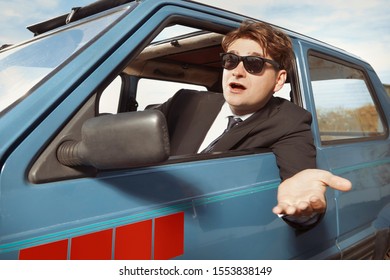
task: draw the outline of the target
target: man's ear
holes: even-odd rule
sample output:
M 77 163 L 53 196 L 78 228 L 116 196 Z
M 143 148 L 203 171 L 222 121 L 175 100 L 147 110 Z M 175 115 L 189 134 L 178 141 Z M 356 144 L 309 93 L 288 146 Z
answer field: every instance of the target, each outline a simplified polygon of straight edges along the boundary
M 287 71 L 285 70 L 279 70 L 276 75 L 276 83 L 274 88 L 274 92 L 276 92 L 280 90 L 283 86 L 286 81 L 287 77 Z

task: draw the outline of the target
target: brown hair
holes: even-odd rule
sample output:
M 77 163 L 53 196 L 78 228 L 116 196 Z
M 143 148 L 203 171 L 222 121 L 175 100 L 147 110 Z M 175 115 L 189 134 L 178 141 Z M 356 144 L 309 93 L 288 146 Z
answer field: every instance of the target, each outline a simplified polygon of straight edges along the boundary
M 290 38 L 282 31 L 266 23 L 251 21 L 244 21 L 239 28 L 232 31 L 225 36 L 222 42 L 222 47 L 226 52 L 229 46 L 235 41 L 240 38 L 249 39 L 255 41 L 263 48 L 265 56 L 269 55 L 274 60 L 279 63 L 280 69 L 284 69 L 288 72 L 292 71 L 293 55 L 292 44 Z

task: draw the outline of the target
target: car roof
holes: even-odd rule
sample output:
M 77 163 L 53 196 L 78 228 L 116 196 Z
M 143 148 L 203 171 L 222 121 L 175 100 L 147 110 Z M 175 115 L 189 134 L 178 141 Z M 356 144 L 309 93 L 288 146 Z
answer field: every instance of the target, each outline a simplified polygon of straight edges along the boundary
M 29 26 L 26 28 L 36 35 L 34 36 L 45 33 L 56 28 L 63 26 L 67 24 L 96 14 L 128 3 L 135 2 L 139 2 L 132 0 L 118 0 L 114 1 L 108 0 L 99 0 L 88 5 L 81 7 L 75 7 L 70 10 L 70 12 L 60 16 L 35 24 Z M 286 28 L 270 23 L 272 25 L 284 31 L 292 37 L 297 38 L 297 39 L 310 42 L 351 55 L 357 58 L 357 56 L 347 52 L 347 51 L 319 40 Z M 180 2 L 189 2 L 206 7 L 215 9 L 220 10 L 224 9 L 210 6 L 205 4 L 194 1 L 188 0 L 177 0 Z M 249 18 L 244 15 L 237 15 L 245 18 Z M 252 18 L 254 20 L 262 20 L 258 19 Z M 232 13 L 232 12 L 225 10 L 227 12 Z
M 134 2 L 136 1 L 132 0 L 118 0 L 114 1 L 108 0 L 101 0 L 92 3 L 83 7 L 73 7 L 70 12 L 48 20 L 35 24 L 29 26 L 26 28 L 36 35 L 42 34 L 49 31 L 54 29 L 65 25 L 71 22 L 79 20 L 90 16 L 110 9 L 127 3 Z

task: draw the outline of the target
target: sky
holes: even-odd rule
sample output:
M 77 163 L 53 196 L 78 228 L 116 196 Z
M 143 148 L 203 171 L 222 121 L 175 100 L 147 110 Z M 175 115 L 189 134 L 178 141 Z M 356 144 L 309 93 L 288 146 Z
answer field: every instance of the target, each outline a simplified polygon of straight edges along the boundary
M 229 10 L 255 18 L 301 33 L 343 49 L 360 57 L 371 64 L 383 83 L 390 84 L 390 54 L 388 50 L 390 46 L 390 1 L 384 0 L 359 1 L 353 0 L 326 0 L 322 1 L 304 0 L 242 0 L 238 1 L 218 0 L 199 0 L 199 2 Z M 69 12 L 71 8 L 90 4 L 94 0 L 0 0 L 0 45 L 8 43 L 15 43 L 29 39 L 33 36 L 25 27 Z

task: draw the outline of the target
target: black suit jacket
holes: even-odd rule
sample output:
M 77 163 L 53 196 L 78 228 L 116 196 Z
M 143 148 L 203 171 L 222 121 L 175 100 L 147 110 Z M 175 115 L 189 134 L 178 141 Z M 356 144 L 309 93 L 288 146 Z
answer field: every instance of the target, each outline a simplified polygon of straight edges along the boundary
M 316 168 L 316 152 L 311 131 L 311 124 L 312 118 L 309 112 L 290 102 L 280 98 L 272 97 L 266 106 L 233 128 L 222 137 L 212 151 L 244 150 L 254 148 L 270 148 L 275 155 L 280 171 L 280 175 L 283 180 L 304 169 L 311 168 Z M 187 90 L 181 90 L 165 103 L 157 107 L 166 117 L 170 137 L 171 155 L 196 154 L 209 129 L 225 101 L 223 94 L 203 91 Z

